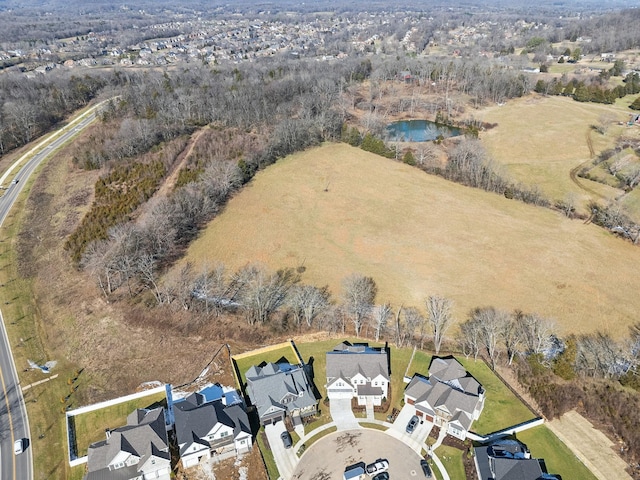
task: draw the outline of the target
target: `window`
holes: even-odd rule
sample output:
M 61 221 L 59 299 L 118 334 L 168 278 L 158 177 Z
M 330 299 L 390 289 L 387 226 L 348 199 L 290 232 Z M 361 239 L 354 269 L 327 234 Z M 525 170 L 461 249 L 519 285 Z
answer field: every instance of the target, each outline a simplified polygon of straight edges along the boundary
M 220 437 L 223 438 L 229 435 L 230 434 L 226 431 L 222 431 L 224 432 L 221 432 Z

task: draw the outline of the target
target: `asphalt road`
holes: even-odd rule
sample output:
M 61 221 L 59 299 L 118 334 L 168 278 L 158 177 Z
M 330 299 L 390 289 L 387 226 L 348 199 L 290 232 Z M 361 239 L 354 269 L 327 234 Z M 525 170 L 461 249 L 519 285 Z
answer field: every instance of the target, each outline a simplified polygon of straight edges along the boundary
M 33 480 L 33 459 L 27 413 L 6 330 L 3 316 L 0 311 L 0 480 Z M 0 199 L 0 227 L 1 227 L 29 177 L 40 163 L 66 142 L 70 140 L 95 119 L 95 113 L 102 104 L 98 104 L 41 142 L 20 158 L 5 172 L 0 181 L 5 183 L 5 193 Z M 23 438 L 24 452 L 18 455 L 14 455 L 14 441 Z M 19 172 L 11 179 L 12 171 L 20 166 Z

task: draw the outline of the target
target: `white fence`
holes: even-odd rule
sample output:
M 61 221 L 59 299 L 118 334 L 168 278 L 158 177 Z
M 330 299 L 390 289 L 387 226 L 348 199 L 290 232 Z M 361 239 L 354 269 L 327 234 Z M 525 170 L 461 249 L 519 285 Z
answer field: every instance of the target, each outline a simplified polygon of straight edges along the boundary
M 156 394 L 163 392 L 167 393 L 170 389 L 169 383 L 155 388 L 139 392 L 114 399 L 83 407 L 67 411 L 65 415 L 66 419 L 67 444 L 68 448 L 68 458 L 70 466 L 77 466 L 87 462 L 87 456 L 77 458 L 77 448 L 75 434 L 75 429 L 69 419 L 72 417 L 116 405 L 133 400 Z

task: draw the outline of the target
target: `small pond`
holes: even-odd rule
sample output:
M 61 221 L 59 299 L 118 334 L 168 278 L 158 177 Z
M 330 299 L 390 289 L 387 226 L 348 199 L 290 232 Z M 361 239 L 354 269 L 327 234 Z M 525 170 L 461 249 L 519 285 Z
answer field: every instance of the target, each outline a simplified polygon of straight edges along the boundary
M 394 122 L 388 125 L 386 129 L 388 136 L 393 141 L 422 142 L 436 140 L 440 135 L 444 138 L 461 135 L 461 130 L 455 127 L 451 127 L 426 120 L 409 120 Z

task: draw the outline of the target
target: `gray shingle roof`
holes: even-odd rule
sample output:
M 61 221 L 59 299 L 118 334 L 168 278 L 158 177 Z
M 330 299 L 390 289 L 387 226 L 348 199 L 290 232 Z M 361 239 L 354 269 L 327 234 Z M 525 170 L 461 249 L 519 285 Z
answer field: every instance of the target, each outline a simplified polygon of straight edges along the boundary
M 155 456 L 164 460 L 167 465 L 170 461 L 165 423 L 164 408 L 159 408 L 151 410 L 136 410 L 127 417 L 128 425 L 112 430 L 108 439 L 90 445 L 88 449 L 87 480 L 107 478 L 120 479 L 122 474 L 121 470 L 129 470 L 138 471 L 151 456 Z M 103 472 L 112 461 L 122 450 L 141 459 L 135 466 Z
M 296 410 L 314 406 L 317 402 L 313 394 L 312 387 L 303 368 L 299 366 L 287 364 L 281 366 L 277 364 L 270 363 L 263 367 L 252 366 L 245 374 L 247 381 L 247 391 L 252 402 L 256 406 L 260 419 L 272 408 L 290 413 Z
M 465 369 L 454 358 L 442 359 L 434 357 L 430 369 L 431 376 L 429 378 L 416 374 L 404 391 L 406 395 L 415 399 L 416 404 L 425 402 L 434 410 L 439 408 L 448 411 L 452 416 L 451 421 L 458 421 L 467 431 L 473 420 L 473 414 L 479 400 L 479 394 L 483 389 L 474 378 L 469 376 Z M 454 377 L 458 374 L 462 377 Z
M 389 381 L 389 368 L 387 350 L 383 348 L 374 348 L 362 345 L 349 345 L 345 341 L 326 354 L 326 374 L 329 382 L 339 377 L 349 381 L 353 377 L 360 372 L 364 377 L 372 379 L 380 375 Z
M 524 458 L 525 447 L 520 443 L 514 440 L 505 439 L 501 439 L 490 445 L 475 448 L 476 460 L 481 480 L 537 480 L 543 476 L 544 472 L 538 459 L 528 458 Z
M 243 408 L 238 404 L 226 406 L 221 399 L 206 403 L 204 396 L 198 393 L 193 393 L 180 402 L 174 403 L 175 427 L 178 444 L 183 445 L 179 455 L 184 455 L 183 449 L 188 448 L 193 441 L 209 447 L 209 442 L 202 440 L 213 428 L 216 424 L 221 423 L 233 429 L 235 438 L 240 432 L 251 434 L 248 418 Z

